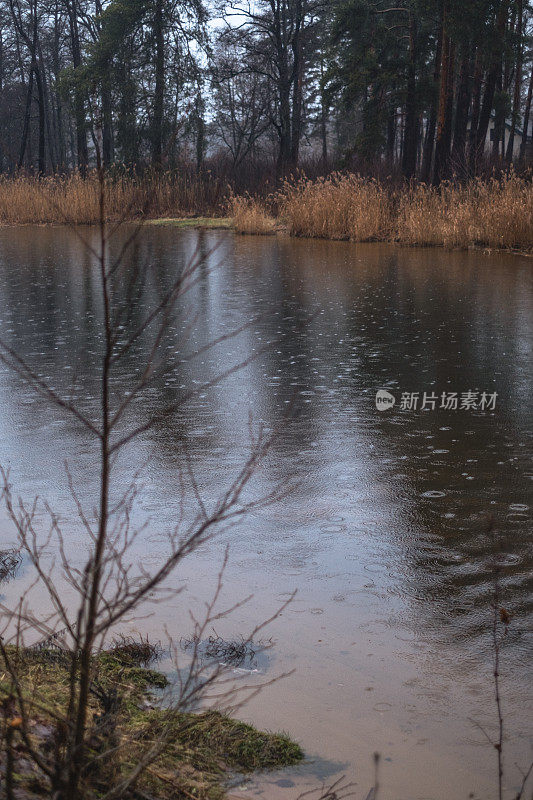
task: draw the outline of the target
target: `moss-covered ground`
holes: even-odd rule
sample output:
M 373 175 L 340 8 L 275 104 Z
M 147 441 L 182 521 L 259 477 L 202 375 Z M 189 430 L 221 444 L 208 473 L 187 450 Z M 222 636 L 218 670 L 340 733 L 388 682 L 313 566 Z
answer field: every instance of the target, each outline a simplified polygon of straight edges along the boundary
M 110 785 L 128 776 L 155 743 L 157 753 L 131 789 L 125 791 L 124 798 L 148 797 L 154 800 L 195 798 L 199 800 L 218 800 L 225 796 L 225 784 L 231 772 L 243 773 L 295 764 L 303 758 L 302 749 L 285 734 L 264 732 L 216 711 L 195 714 L 178 711 L 160 702 L 163 690 L 168 686 L 166 674 L 142 664 L 122 647 L 100 654 L 95 661 L 95 679 L 91 695 L 89 744 L 95 754 L 87 778 L 88 796 L 96 798 L 105 794 Z M 57 740 L 58 720 L 64 719 L 69 683 L 69 659 L 62 652 L 26 650 L 12 655 L 26 702 L 31 737 L 39 750 L 50 755 Z M 49 797 L 49 787 L 36 769 L 28 767 L 29 762 L 21 735 L 15 735 L 15 781 L 20 798 Z M 8 709 L 12 686 L 7 671 L 0 666 L 0 699 Z M 17 715 L 16 700 L 11 713 Z M 10 723 L 4 712 L 5 723 Z
M 233 219 L 225 217 L 189 217 L 187 218 L 159 218 L 148 220 L 144 223 L 148 225 L 165 226 L 171 226 L 179 228 L 220 229 L 229 229 L 233 228 Z

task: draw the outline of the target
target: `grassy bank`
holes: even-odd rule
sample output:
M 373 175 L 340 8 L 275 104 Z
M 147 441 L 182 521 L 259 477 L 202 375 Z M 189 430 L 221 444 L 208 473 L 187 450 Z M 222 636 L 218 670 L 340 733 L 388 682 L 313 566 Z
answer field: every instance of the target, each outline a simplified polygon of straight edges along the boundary
M 360 241 L 388 241 L 411 245 L 431 245 L 466 248 L 474 246 L 529 252 L 533 250 L 533 184 L 531 180 L 513 175 L 487 181 L 476 180 L 466 184 L 446 184 L 437 189 L 423 185 L 397 188 L 353 175 L 334 174 L 317 180 L 302 179 L 285 183 L 281 190 L 263 199 L 252 197 L 231 197 L 228 187 L 215 186 L 196 178 L 168 172 L 141 178 L 123 176 L 106 178 L 105 191 L 107 219 L 130 221 L 143 218 L 154 224 L 207 228 L 230 227 L 243 234 L 271 234 L 281 229 L 293 236 Z M 99 218 L 100 187 L 95 174 L 84 180 L 76 176 L 38 180 L 26 177 L 0 179 L 0 224 L 96 224 Z
M 147 220 L 147 224 L 154 226 L 170 226 L 182 229 L 192 228 L 197 229 L 233 229 L 233 220 L 229 217 L 194 217 L 176 218 L 170 217 L 168 218 L 159 218 Z
M 217 712 L 194 714 L 175 711 L 158 704 L 156 694 L 167 686 L 165 674 L 134 662 L 128 653 L 116 649 L 101 654 L 94 664 L 96 677 L 90 710 L 91 744 L 94 754 L 94 770 L 85 777 L 90 796 L 99 796 L 108 786 L 132 771 L 154 742 L 164 741 L 164 746 L 135 783 L 135 791 L 127 797 L 148 797 L 161 800 L 180 797 L 201 800 L 218 800 L 225 795 L 224 783 L 230 770 L 242 773 L 294 764 L 304 758 L 301 749 L 285 735 L 262 732 Z M 68 661 L 57 651 L 19 651 L 17 656 L 12 649 L 11 658 L 18 658 L 18 671 L 30 721 L 30 739 L 38 739 L 45 750 L 60 746 L 57 720 L 63 718 L 68 690 Z M 21 798 L 49 797 L 48 783 L 26 757 L 23 739 L 18 732 L 20 723 L 15 706 L 11 707 L 12 688 L 5 673 L 0 673 L 0 694 L 3 698 L 4 725 L 13 730 L 14 779 Z

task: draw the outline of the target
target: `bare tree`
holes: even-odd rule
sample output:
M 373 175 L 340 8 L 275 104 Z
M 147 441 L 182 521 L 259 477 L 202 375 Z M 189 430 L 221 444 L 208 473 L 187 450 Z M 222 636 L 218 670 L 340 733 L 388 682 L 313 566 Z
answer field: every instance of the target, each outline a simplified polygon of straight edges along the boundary
M 261 138 L 271 125 L 268 116 L 270 101 L 270 91 L 265 77 L 242 66 L 237 47 L 227 44 L 216 51 L 213 73 L 216 112 L 214 123 L 216 134 L 230 153 L 234 170 L 238 169 L 253 152 Z
M 31 0 L 25 15 L 18 0 L 10 0 L 10 8 L 15 29 L 27 48 L 31 58 L 22 139 L 18 164 L 19 169 L 23 164 L 29 135 L 31 108 L 33 96 L 33 86 L 34 78 L 37 87 L 39 116 L 38 153 L 38 169 L 39 175 L 44 175 L 46 168 L 45 143 L 45 114 L 44 81 L 38 57 L 39 47 L 39 13 L 37 1 Z
M 223 37 L 229 42 L 237 41 L 242 49 L 246 71 L 265 77 L 268 83 L 270 100 L 268 114 L 269 123 L 275 129 L 278 140 L 278 167 L 282 172 L 288 167 L 297 166 L 304 125 L 304 86 L 311 51 L 312 32 L 321 11 L 325 5 L 319 0 L 312 2 L 308 0 L 267 0 L 256 5 L 237 1 L 228 4 L 224 15 L 228 24 L 235 22 L 234 27 L 228 28 Z

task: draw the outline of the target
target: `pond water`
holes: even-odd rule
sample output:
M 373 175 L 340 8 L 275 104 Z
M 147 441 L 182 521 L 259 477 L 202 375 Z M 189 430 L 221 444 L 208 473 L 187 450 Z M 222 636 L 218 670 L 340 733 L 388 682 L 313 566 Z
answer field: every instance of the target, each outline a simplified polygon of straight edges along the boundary
M 223 382 L 206 389 L 140 439 L 117 468 L 117 485 L 126 485 L 133 469 L 147 461 L 137 515 L 150 515 L 150 526 L 137 548 L 146 566 L 158 559 L 164 531 L 179 512 L 178 473 L 186 443 L 201 492 L 208 501 L 218 495 L 241 463 L 249 439 L 249 421 L 275 429 L 293 404 L 293 419 L 281 430 L 254 487 L 266 491 L 290 475 L 293 489 L 283 500 L 248 517 L 185 562 L 175 578 L 188 588 L 178 600 L 130 626 L 163 638 L 165 626 L 177 639 L 190 633 L 187 608 L 210 594 L 226 543 L 232 548 L 223 597 L 231 603 L 253 592 L 253 599 L 221 624 L 218 634 L 235 638 L 272 612 L 296 588 L 297 596 L 268 632 L 273 641 L 265 677 L 293 670 L 240 711 L 240 716 L 266 728 L 285 730 L 301 742 L 312 761 L 299 768 L 249 781 L 238 796 L 295 797 L 299 789 L 345 774 L 357 784 L 357 795 L 364 799 L 373 781 L 372 752 L 381 752 L 381 797 L 405 800 L 496 796 L 495 755 L 476 723 L 495 732 L 490 631 L 495 546 L 503 562 L 502 602 L 513 616 L 502 654 L 502 677 L 507 739 L 506 785 L 515 790 L 531 759 L 533 423 L 533 261 L 523 257 L 265 237 L 236 238 L 233 234 L 148 227 L 129 256 L 155 268 L 140 301 L 147 307 L 196 248 L 205 255 L 197 283 L 177 310 L 164 346 L 165 376 L 134 403 L 137 417 L 156 412 L 189 388 L 203 385 L 233 363 L 249 362 Z M 89 415 L 97 410 L 95 368 L 100 343 L 98 289 L 94 264 L 76 235 L 65 228 L 0 229 L 0 331 L 61 392 L 71 390 Z M 60 515 L 71 546 L 81 559 L 84 546 L 69 496 L 63 462 L 68 459 L 82 502 L 91 507 L 96 498 L 95 449 L 84 431 L 33 396 L 17 377 L 1 367 L 0 462 L 10 467 L 13 485 L 22 495 L 44 494 Z M 251 326 L 196 359 L 184 361 L 183 354 L 250 321 Z M 115 388 L 124 393 L 140 365 L 143 342 L 117 374 Z M 24 564 L 17 579 L 0 585 L 9 604 L 32 582 L 31 570 Z M 2 549 L 10 547 L 16 538 L 3 509 L 0 515 Z M 397 403 L 385 412 L 376 410 L 375 395 L 380 388 L 393 394 Z M 442 394 L 458 393 L 459 409 L 440 408 Z M 418 408 L 402 408 L 402 394 L 419 393 Z M 460 407 L 462 394 L 475 392 L 478 408 Z M 494 535 L 486 532 L 489 514 L 496 520 Z

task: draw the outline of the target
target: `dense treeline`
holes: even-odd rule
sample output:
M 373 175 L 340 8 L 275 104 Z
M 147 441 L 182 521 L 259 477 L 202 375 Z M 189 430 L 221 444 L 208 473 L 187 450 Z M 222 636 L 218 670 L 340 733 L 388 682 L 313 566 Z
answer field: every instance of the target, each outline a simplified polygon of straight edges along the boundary
M 397 174 L 438 184 L 443 178 L 476 174 L 486 168 L 487 162 L 524 165 L 531 159 L 532 135 L 533 50 L 532 46 L 533 10 L 526 0 L 349 0 L 237 0 L 217 6 L 204 4 L 204 0 L 0 0 L 0 171 L 9 174 L 19 170 L 38 175 L 79 170 L 82 176 L 95 164 L 97 150 L 107 168 L 118 170 L 185 169 L 205 174 L 211 169 L 238 184 L 260 180 L 268 169 L 279 177 L 303 165 L 321 172 L 340 166 L 381 175 Z

